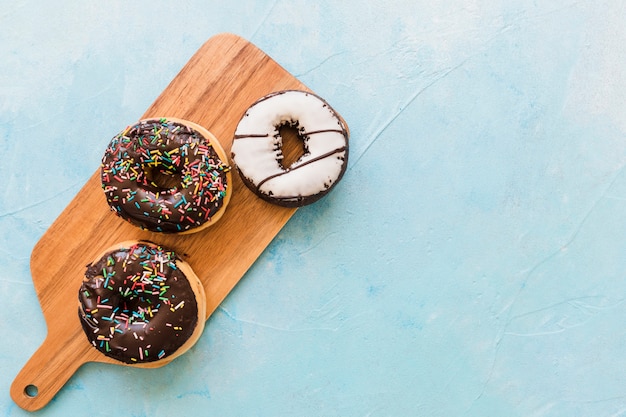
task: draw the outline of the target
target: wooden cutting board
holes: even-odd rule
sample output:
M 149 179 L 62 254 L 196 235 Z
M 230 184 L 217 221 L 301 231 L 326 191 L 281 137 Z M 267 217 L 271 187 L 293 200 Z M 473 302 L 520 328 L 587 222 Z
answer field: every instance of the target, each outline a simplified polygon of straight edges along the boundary
M 252 193 L 243 185 L 237 173 L 233 173 L 233 196 L 222 219 L 212 227 L 192 235 L 164 235 L 141 230 L 120 219 L 110 211 L 101 188 L 98 169 L 37 243 L 31 255 L 31 269 L 33 282 L 48 328 L 48 336 L 16 377 L 11 387 L 11 397 L 21 408 L 31 411 L 39 409 L 48 403 L 80 366 L 90 361 L 120 364 L 100 353 L 90 345 L 82 330 L 77 314 L 78 292 L 87 264 L 107 247 L 126 240 L 145 239 L 171 248 L 188 261 L 205 286 L 207 298 L 207 318 L 224 299 L 296 210 L 267 204 Z M 177 117 L 195 122 L 205 127 L 215 135 L 229 155 L 236 126 L 247 107 L 260 97 L 274 91 L 289 89 L 310 90 L 255 46 L 243 39 L 231 34 L 222 34 L 212 38 L 203 45 L 144 114 L 142 118 L 157 117 Z M 110 138 L 104 137 L 92 146 L 105 148 Z

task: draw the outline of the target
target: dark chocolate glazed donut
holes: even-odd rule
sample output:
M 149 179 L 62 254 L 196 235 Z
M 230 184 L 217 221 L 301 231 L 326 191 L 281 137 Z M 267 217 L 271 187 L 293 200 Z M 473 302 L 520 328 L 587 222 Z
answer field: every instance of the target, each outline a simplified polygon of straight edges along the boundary
M 148 363 L 167 358 L 178 352 L 195 335 L 199 336 L 204 326 L 205 299 L 202 287 L 188 265 L 178 258 L 174 252 L 148 242 L 129 242 L 116 249 L 108 251 L 98 260 L 88 265 L 79 293 L 79 316 L 83 329 L 92 345 L 107 356 L 128 364 Z
M 162 118 L 144 120 L 128 127 L 112 139 L 103 156 L 101 170 L 102 186 L 109 205 L 115 213 L 137 226 L 154 232 L 175 233 L 196 231 L 220 217 L 230 197 L 230 168 L 227 164 L 227 157 L 216 139 L 205 129 L 193 123 L 179 119 Z

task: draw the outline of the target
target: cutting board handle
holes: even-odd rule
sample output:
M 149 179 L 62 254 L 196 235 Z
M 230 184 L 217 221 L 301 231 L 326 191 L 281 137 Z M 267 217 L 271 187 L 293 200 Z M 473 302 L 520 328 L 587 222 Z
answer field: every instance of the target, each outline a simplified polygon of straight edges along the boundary
M 86 362 L 81 347 L 74 349 L 74 343 L 63 343 L 62 339 L 48 335 L 43 343 L 24 366 L 12 383 L 10 393 L 13 400 L 20 407 L 28 411 L 35 411 L 45 406 L 56 394 L 77 370 L 81 366 Z

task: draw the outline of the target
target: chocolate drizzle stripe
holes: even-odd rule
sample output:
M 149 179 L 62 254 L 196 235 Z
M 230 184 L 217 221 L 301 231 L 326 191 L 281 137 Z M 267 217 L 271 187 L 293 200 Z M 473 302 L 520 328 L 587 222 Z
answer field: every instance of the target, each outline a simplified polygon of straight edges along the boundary
M 272 179 L 286 174 L 290 172 L 331 156 L 337 153 L 345 151 L 348 147 L 344 146 L 318 156 L 299 165 L 295 167 L 284 170 L 279 173 L 275 174 L 265 178 L 257 184 L 256 188 L 259 192 L 262 185 L 266 182 Z
M 302 136 L 314 135 L 314 134 L 335 132 L 336 133 L 345 134 L 345 131 L 340 129 L 325 129 L 323 130 L 319 130 L 301 133 Z M 269 134 L 235 134 L 234 139 L 257 138 L 264 138 L 269 137 Z
M 239 134 L 235 134 L 234 137 L 234 139 L 250 138 L 262 138 L 270 136 L 267 134 L 242 134 L 244 135 Z
M 340 129 L 324 129 L 326 130 L 321 130 L 306 132 L 305 132 L 301 135 L 311 135 L 321 133 L 327 133 L 334 132 L 338 133 L 345 134 L 345 131 Z

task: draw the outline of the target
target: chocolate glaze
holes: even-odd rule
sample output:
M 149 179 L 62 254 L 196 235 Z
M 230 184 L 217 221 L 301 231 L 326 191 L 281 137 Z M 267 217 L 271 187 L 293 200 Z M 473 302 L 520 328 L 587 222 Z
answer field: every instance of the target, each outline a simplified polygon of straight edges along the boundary
M 157 232 L 174 233 L 185 231 L 200 226 L 211 219 L 222 207 L 228 185 L 226 174 L 231 168 L 221 160 L 209 140 L 191 127 L 164 119 L 144 120 L 130 127 L 112 139 L 102 159 L 101 174 L 102 184 L 107 200 L 113 211 L 123 218 L 142 228 Z M 165 177 L 173 186 L 157 183 L 156 176 Z
M 148 242 L 139 242 L 133 246 L 109 252 L 96 262 L 88 265 L 79 293 L 79 315 L 83 329 L 93 346 L 107 356 L 129 364 L 155 361 L 169 356 L 182 346 L 192 335 L 198 323 L 198 304 L 188 279 L 176 265 L 178 259 L 175 253 Z

